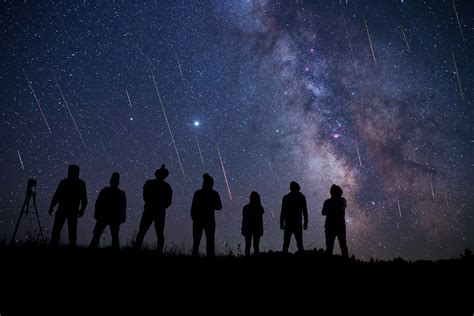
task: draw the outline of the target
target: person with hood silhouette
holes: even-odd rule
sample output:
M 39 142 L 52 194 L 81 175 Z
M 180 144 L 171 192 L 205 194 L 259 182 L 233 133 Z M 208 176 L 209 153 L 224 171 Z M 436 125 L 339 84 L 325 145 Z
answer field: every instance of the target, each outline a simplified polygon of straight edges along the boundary
M 346 200 L 342 197 L 343 193 L 342 188 L 336 185 L 331 185 L 330 192 L 331 198 L 326 200 L 323 205 L 322 215 L 326 216 L 325 225 L 326 247 L 326 252 L 329 256 L 333 254 L 333 249 L 336 236 L 338 239 L 342 256 L 346 258 L 348 257 L 348 249 L 346 239 L 345 210 L 347 205 Z
M 307 229 L 308 221 L 308 214 L 306 200 L 305 196 L 300 191 L 300 187 L 298 183 L 293 180 L 290 184 L 290 192 L 283 197 L 280 219 L 280 227 L 284 232 L 283 253 L 288 253 L 288 249 L 290 244 L 291 236 L 294 235 L 297 243 L 298 252 L 304 252 L 303 241 L 303 236 L 302 231 Z
M 144 211 L 140 222 L 139 231 L 136 238 L 135 247 L 139 249 L 142 246 L 144 238 L 151 224 L 154 223 L 157 239 L 157 250 L 159 254 L 163 254 L 164 242 L 164 228 L 165 224 L 166 210 L 172 203 L 172 188 L 165 180 L 169 173 L 164 164 L 155 173 L 156 179 L 148 180 L 145 184 L 143 190 L 143 196 L 145 204 L 144 207 Z
M 93 237 L 90 244 L 90 248 L 98 248 L 101 236 L 108 225 L 110 228 L 112 239 L 112 248 L 117 249 L 119 248 L 119 233 L 120 225 L 125 222 L 126 216 L 126 193 L 118 188 L 120 181 L 120 173 L 114 172 L 111 177 L 110 182 L 110 186 L 103 188 L 100 192 L 96 201 L 94 218 L 96 219 L 96 224 L 93 233 Z
M 221 200 L 218 191 L 213 190 L 214 180 L 209 174 L 205 173 L 203 176 L 203 181 L 202 188 L 194 192 L 191 210 L 191 215 L 193 222 L 193 247 L 192 256 L 199 256 L 199 247 L 203 232 L 206 234 L 206 253 L 208 257 L 213 257 L 215 254 L 215 230 L 216 226 L 215 219 L 215 211 L 223 209 L 222 208 Z
M 245 255 L 249 257 L 252 242 L 252 238 L 253 240 L 254 254 L 259 254 L 259 247 L 260 239 L 263 234 L 263 219 L 264 209 L 261 203 L 260 196 L 256 191 L 250 193 L 250 202 L 243 207 L 242 218 L 241 234 L 245 237 Z
M 80 169 L 79 166 L 71 164 L 68 168 L 68 177 L 60 181 L 56 191 L 52 199 L 48 213 L 49 215 L 53 215 L 55 206 L 58 205 L 54 220 L 52 231 L 52 235 L 50 244 L 53 246 L 57 246 L 59 242 L 61 231 L 66 221 L 68 222 L 68 227 L 69 243 L 70 247 L 76 247 L 77 235 L 77 228 L 78 218 L 83 216 L 85 210 L 88 203 L 87 198 L 87 194 L 85 182 L 79 178 Z

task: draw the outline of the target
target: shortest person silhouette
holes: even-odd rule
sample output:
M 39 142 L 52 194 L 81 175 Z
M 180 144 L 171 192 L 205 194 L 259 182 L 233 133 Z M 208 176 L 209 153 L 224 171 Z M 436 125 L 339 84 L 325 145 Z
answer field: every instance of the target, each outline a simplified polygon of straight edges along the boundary
M 261 236 L 263 236 L 263 219 L 264 209 L 261 203 L 260 196 L 256 191 L 250 193 L 250 202 L 243 207 L 242 218 L 242 222 L 241 233 L 245 238 L 245 255 L 249 257 L 252 241 L 253 239 L 254 254 L 259 254 L 259 245 Z
M 326 252 L 328 255 L 332 255 L 336 236 L 338 239 L 342 255 L 342 256 L 346 258 L 348 257 L 348 249 L 346 239 L 345 210 L 347 205 L 346 200 L 342 197 L 343 193 L 342 188 L 336 185 L 331 185 L 330 192 L 331 198 L 326 200 L 323 205 L 322 215 L 326 217 L 325 225 L 326 245 Z

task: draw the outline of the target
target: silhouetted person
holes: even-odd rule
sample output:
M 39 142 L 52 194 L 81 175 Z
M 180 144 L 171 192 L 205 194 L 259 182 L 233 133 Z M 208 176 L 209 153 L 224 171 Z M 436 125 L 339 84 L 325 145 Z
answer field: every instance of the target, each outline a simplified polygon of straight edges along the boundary
M 154 223 L 157 239 L 157 250 L 160 255 L 163 251 L 164 243 L 164 229 L 166 213 L 166 209 L 172 204 L 172 188 L 165 180 L 169 173 L 164 164 L 155 173 L 156 179 L 148 180 L 145 184 L 143 190 L 143 196 L 145 204 L 144 207 L 144 211 L 141 220 L 140 225 L 135 244 L 136 249 L 141 247 L 145 236 L 152 223 Z
M 263 218 L 264 210 L 261 204 L 260 195 L 256 192 L 251 192 L 250 197 L 250 202 L 243 207 L 242 218 L 242 223 L 241 232 L 245 239 L 245 255 L 249 257 L 252 241 L 253 238 L 254 254 L 259 254 L 259 245 L 260 239 L 263 234 Z
M 119 248 L 119 234 L 120 224 L 124 223 L 126 218 L 126 196 L 125 192 L 119 189 L 120 173 L 114 172 L 110 180 L 110 186 L 103 188 L 100 193 L 96 201 L 94 218 L 96 219 L 96 224 L 93 233 L 93 237 L 90 244 L 90 248 L 96 248 L 99 244 L 101 236 L 108 225 L 110 228 L 112 239 L 112 248 L 117 249 Z
M 75 247 L 77 238 L 77 227 L 78 217 L 82 217 L 87 205 L 87 195 L 86 186 L 83 180 L 79 179 L 80 168 L 76 165 L 69 165 L 68 172 L 68 177 L 60 181 L 56 191 L 52 199 L 48 213 L 51 215 L 54 213 L 54 209 L 57 204 L 58 206 L 55 216 L 52 230 L 51 245 L 55 246 L 58 245 L 62 229 L 65 222 L 67 219 L 68 225 L 69 243 L 71 247 Z
M 199 247 L 203 232 L 204 231 L 206 235 L 206 254 L 211 257 L 215 255 L 215 210 L 221 210 L 222 206 L 220 197 L 217 191 L 213 190 L 214 181 L 212 177 L 206 173 L 203 176 L 203 182 L 202 189 L 198 190 L 194 193 L 191 210 L 191 215 L 193 222 L 193 256 L 199 256 Z
M 304 251 L 303 242 L 303 235 L 302 233 L 303 227 L 306 231 L 308 222 L 308 214 L 306 200 L 305 196 L 301 193 L 299 184 L 294 181 L 290 182 L 290 193 L 284 196 L 282 202 L 282 206 L 280 218 L 280 228 L 284 230 L 284 236 L 283 253 L 287 253 L 289 247 L 292 234 L 294 234 L 296 240 L 298 251 L 300 252 Z
M 348 257 L 348 250 L 346 240 L 345 210 L 346 206 L 346 200 L 342 196 L 343 193 L 342 188 L 336 185 L 332 185 L 330 190 L 331 198 L 326 200 L 323 205 L 322 215 L 326 217 L 325 225 L 326 247 L 326 253 L 332 256 L 335 239 L 337 236 L 341 251 L 343 257 Z

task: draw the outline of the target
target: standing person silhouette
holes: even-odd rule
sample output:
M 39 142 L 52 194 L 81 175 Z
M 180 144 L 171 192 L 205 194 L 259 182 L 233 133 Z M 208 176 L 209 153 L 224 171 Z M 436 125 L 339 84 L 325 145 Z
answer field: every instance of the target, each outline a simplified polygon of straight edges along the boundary
M 325 225 L 326 247 L 326 252 L 329 256 L 333 254 L 333 249 L 336 236 L 338 239 L 341 251 L 343 257 L 348 257 L 348 249 L 346 239 L 345 210 L 347 205 L 346 200 L 342 197 L 343 191 L 338 185 L 332 185 L 330 189 L 331 198 L 326 200 L 323 205 L 322 215 L 326 217 Z
M 154 223 L 157 239 L 157 250 L 159 254 L 162 254 L 164 246 L 164 229 L 166 213 L 166 209 L 172 204 L 172 188 L 165 180 L 169 173 L 164 164 L 155 173 L 156 179 L 148 180 L 145 184 L 143 190 L 143 197 L 145 202 L 143 215 L 142 216 L 135 244 L 136 249 L 142 246 L 144 238 L 151 224 Z
M 263 234 L 263 219 L 264 209 L 261 203 L 260 195 L 256 191 L 250 193 L 250 202 L 243 207 L 242 218 L 242 223 L 241 232 L 245 239 L 245 255 L 249 257 L 252 241 L 253 238 L 254 254 L 259 254 L 259 247 L 260 239 Z
M 288 253 L 291 237 L 294 234 L 297 244 L 298 252 L 304 252 L 302 229 L 306 230 L 308 223 L 308 214 L 306 200 L 305 196 L 300 191 L 300 187 L 298 183 L 293 180 L 290 184 L 290 193 L 284 196 L 282 202 L 282 206 L 280 218 L 280 227 L 284 232 L 283 253 Z
M 193 247 L 192 256 L 199 256 L 199 247 L 203 232 L 204 231 L 206 235 L 206 253 L 209 258 L 215 256 L 215 230 L 216 226 L 215 219 L 215 210 L 222 210 L 222 203 L 218 192 L 213 189 L 214 181 L 212 177 L 206 173 L 203 176 L 203 181 L 202 188 L 198 190 L 194 193 L 191 210 L 191 215 L 193 222 Z
M 79 178 L 80 169 L 79 166 L 71 164 L 68 168 L 68 177 L 62 180 L 61 180 L 53 197 L 48 212 L 49 215 L 53 215 L 55 206 L 58 205 L 54 220 L 52 231 L 51 246 L 58 246 L 62 229 L 66 220 L 68 223 L 69 247 L 76 247 L 77 237 L 77 226 L 78 218 L 83 216 L 85 210 L 88 202 L 85 182 Z M 79 204 L 81 207 L 79 210 Z
M 96 219 L 96 224 L 93 233 L 93 237 L 90 244 L 90 248 L 97 248 L 100 242 L 100 238 L 107 226 L 111 227 L 110 228 L 112 239 L 112 248 L 117 249 L 119 248 L 119 233 L 120 225 L 125 222 L 126 216 L 126 193 L 118 188 L 120 181 L 120 173 L 114 172 L 111 177 L 110 182 L 110 186 L 102 189 L 96 201 L 94 218 Z

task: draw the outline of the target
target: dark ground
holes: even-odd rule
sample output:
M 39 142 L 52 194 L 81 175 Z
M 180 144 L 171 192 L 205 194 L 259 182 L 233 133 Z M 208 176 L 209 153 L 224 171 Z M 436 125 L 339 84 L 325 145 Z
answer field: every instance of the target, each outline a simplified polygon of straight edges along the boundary
M 329 309 L 334 313 L 364 314 L 370 311 L 379 314 L 420 311 L 425 314 L 433 312 L 452 315 L 473 315 L 474 297 L 474 257 L 468 251 L 457 259 L 448 260 L 407 262 L 400 258 L 390 261 L 363 262 L 355 259 L 345 260 L 338 256 L 330 258 L 325 257 L 321 250 L 286 256 L 276 252 L 269 252 L 256 257 L 223 256 L 214 258 L 197 258 L 176 254 L 159 256 L 148 250 L 136 251 L 129 249 L 114 251 L 110 249 L 85 249 L 51 248 L 35 245 L 22 245 L 11 247 L 3 245 L 0 249 L 2 268 L 0 314 L 42 315 L 57 312 L 64 315 L 75 314 L 97 315 L 101 311 L 119 310 L 123 313 L 139 315 L 146 310 L 150 314 L 180 314 L 190 312 L 197 315 L 208 314 L 214 311 L 234 314 L 240 311 L 250 315 L 260 312 L 297 315 L 302 312 L 314 314 Z

